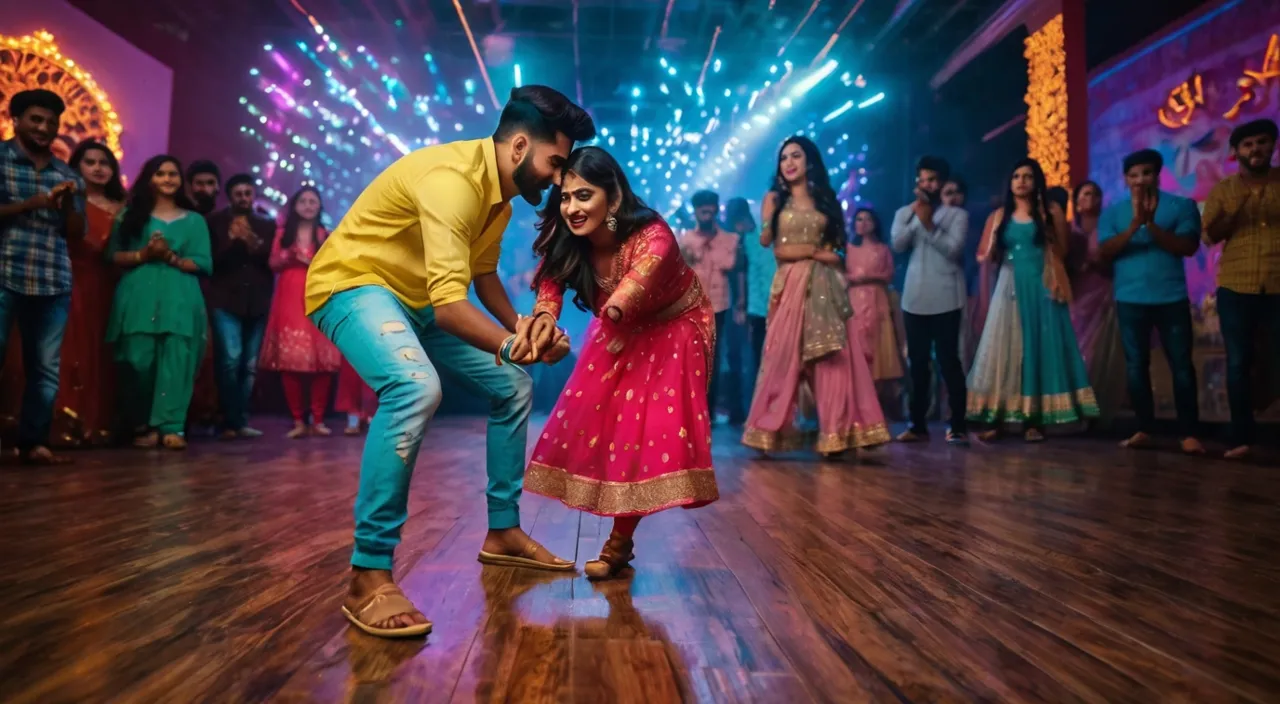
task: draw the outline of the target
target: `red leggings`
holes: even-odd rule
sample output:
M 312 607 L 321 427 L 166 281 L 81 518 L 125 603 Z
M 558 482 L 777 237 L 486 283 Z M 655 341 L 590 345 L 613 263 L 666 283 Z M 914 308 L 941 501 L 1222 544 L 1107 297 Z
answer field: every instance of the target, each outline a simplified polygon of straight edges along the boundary
M 309 377 L 310 386 L 311 420 L 312 424 L 322 424 L 327 410 L 333 374 L 317 373 L 282 372 L 281 375 L 285 398 L 295 422 L 305 422 L 306 406 L 304 392 L 304 386 Z

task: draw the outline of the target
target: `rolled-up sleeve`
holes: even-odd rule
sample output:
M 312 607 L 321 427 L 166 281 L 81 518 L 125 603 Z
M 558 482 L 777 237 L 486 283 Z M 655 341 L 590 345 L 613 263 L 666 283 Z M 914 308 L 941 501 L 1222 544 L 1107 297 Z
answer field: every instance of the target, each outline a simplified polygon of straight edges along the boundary
M 473 274 L 473 276 L 479 276 L 496 272 L 499 264 L 501 253 L 501 238 L 495 240 L 476 258 Z
M 476 185 L 461 173 L 447 168 L 439 168 L 422 175 L 413 186 L 413 194 L 417 203 L 424 248 L 427 290 L 432 306 L 438 307 L 466 299 L 472 279 L 470 260 L 473 231 L 482 220 L 484 204 Z

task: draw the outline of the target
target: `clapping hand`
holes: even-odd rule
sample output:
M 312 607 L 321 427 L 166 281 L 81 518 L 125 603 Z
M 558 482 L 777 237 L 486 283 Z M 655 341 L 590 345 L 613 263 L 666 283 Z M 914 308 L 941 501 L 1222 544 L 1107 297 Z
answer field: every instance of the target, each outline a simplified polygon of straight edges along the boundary
M 66 211 L 72 207 L 74 202 L 72 197 L 77 191 L 77 184 L 73 181 L 68 180 L 58 184 L 49 193 L 50 207 Z
M 146 258 L 153 261 L 166 260 L 172 252 L 166 240 L 161 232 L 154 231 L 145 249 Z

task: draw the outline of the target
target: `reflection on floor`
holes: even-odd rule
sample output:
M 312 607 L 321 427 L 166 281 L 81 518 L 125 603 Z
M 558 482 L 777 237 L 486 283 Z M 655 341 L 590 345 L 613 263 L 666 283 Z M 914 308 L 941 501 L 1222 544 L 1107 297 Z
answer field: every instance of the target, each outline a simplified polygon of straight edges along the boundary
M 1160 453 L 1121 453 L 1108 441 L 1058 439 L 1037 447 L 1016 442 L 964 451 L 942 445 L 888 447 L 874 463 L 822 463 L 804 455 L 764 461 L 739 448 L 730 429 L 717 431 L 716 446 L 723 501 L 698 511 L 669 511 L 640 524 L 635 574 L 612 584 L 481 566 L 474 560 L 484 532 L 483 420 L 442 419 L 429 435 L 417 470 L 398 572 L 406 591 L 436 624 L 427 641 L 383 642 L 348 629 L 338 611 L 346 571 L 360 440 L 340 437 L 294 442 L 271 439 L 231 444 L 198 441 L 187 455 L 122 451 L 79 454 L 77 465 L 50 469 L 0 467 L 0 702 L 448 702 L 490 701 L 655 703 L 672 701 L 843 702 L 1037 701 L 1162 702 L 1274 701 L 1280 686 L 1280 475 L 1272 469 Z M 583 562 L 596 554 L 609 524 L 531 495 L 524 501 L 524 526 L 554 551 Z

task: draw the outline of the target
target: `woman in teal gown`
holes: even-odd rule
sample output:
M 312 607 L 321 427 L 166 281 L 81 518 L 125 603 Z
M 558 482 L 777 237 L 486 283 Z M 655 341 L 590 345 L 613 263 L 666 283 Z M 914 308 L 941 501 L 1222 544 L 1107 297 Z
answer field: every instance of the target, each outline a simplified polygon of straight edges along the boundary
M 1043 429 L 1049 426 L 1083 426 L 1083 422 L 1099 416 L 1099 409 L 1071 323 L 1068 305 L 1072 296 L 1063 264 L 1070 227 L 1063 209 L 1048 199 L 1044 173 L 1035 159 L 1022 159 L 1014 169 L 1003 208 L 990 214 L 978 253 L 979 262 L 998 262 L 999 273 L 983 332 L 968 379 L 968 420 L 991 427 L 979 437 L 992 441 L 1006 428 L 1020 428 L 1030 443 L 1044 440 Z

